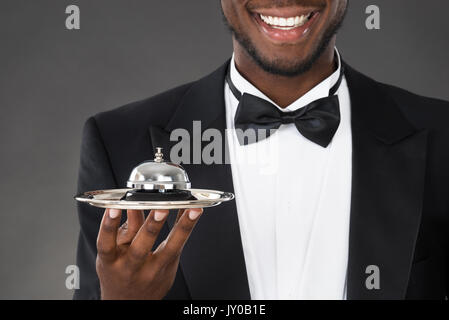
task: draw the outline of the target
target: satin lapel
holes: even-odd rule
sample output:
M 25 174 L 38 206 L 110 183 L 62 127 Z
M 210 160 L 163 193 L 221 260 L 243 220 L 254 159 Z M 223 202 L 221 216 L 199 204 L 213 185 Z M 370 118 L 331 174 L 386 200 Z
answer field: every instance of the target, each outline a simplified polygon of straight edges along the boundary
M 414 129 L 405 118 L 396 104 L 378 84 L 348 67 L 346 77 L 351 95 L 352 117 L 353 151 L 352 200 L 351 208 L 347 289 L 347 299 L 401 299 L 405 298 L 415 245 L 420 223 L 423 199 L 427 141 L 427 131 Z M 378 275 L 380 289 L 372 288 Z M 376 266 L 380 273 L 374 274 Z M 370 265 L 375 267 L 367 270 Z
M 250 296 L 235 201 L 230 201 L 219 206 L 205 209 L 204 213 L 183 250 L 180 263 L 182 271 L 191 295 L 192 299 L 250 299 Z M 170 142 L 170 132 L 175 129 L 180 128 L 187 130 L 192 138 L 192 129 L 193 121 L 201 121 L 202 130 L 209 128 L 217 129 L 223 138 L 225 129 L 224 80 L 227 63 L 209 76 L 197 82 L 187 93 L 180 103 L 179 108 L 166 128 L 150 127 L 149 129 L 153 148 L 157 146 L 162 146 L 166 152 L 168 158 L 169 151 L 176 142 Z M 211 189 L 233 192 L 231 168 L 229 164 L 182 164 L 187 172 L 192 183 L 192 188 Z M 171 214 L 167 221 L 170 228 L 174 226 L 176 214 Z

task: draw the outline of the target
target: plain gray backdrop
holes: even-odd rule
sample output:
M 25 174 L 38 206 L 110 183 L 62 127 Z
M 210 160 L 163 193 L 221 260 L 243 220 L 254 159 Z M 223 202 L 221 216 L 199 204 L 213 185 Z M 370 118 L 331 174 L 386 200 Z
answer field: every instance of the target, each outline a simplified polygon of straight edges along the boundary
M 181 1 L 177 0 L 152 1 L 148 0 L 0 0 L 0 149 L 0 194 L 2 205 L 0 228 L 0 299 L 70 299 L 74 293 L 65 287 L 65 267 L 75 263 L 78 224 L 73 196 L 75 192 L 82 125 L 90 115 L 150 96 L 180 84 L 197 79 L 221 65 L 232 53 L 230 36 L 223 24 L 218 0 Z M 378 80 L 399 86 L 420 94 L 449 100 L 449 42 L 449 0 L 352 0 L 346 21 L 339 35 L 338 46 L 345 60 L 354 67 Z M 65 27 L 65 8 L 71 4 L 79 5 L 81 12 L 81 29 L 69 31 Z M 365 26 L 365 8 L 372 3 L 381 8 L 381 29 L 369 31 Z

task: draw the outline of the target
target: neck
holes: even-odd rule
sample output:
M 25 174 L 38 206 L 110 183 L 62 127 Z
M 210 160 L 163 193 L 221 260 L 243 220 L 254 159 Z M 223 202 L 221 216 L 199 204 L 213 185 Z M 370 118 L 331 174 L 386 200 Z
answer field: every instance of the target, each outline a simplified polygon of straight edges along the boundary
M 236 67 L 240 74 L 283 109 L 301 97 L 310 90 L 329 76 L 335 71 L 334 58 L 335 36 L 324 52 L 307 72 L 291 77 L 276 75 L 267 72 L 262 69 L 238 42 L 234 38 L 234 56 Z

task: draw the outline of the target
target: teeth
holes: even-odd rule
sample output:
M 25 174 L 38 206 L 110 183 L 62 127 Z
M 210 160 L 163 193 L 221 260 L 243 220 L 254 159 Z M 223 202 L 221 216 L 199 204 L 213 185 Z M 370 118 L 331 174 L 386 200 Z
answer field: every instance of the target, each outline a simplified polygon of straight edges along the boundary
M 312 15 L 312 14 L 303 15 L 299 16 L 284 18 L 285 17 L 281 17 L 265 16 L 260 14 L 260 18 L 266 23 L 274 27 L 275 28 L 281 29 L 288 30 L 299 27 L 303 25 L 309 20 Z

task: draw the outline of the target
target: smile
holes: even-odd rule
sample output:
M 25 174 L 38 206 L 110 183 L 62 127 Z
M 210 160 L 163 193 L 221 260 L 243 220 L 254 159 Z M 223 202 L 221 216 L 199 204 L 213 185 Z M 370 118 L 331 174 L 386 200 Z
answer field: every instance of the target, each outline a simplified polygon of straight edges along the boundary
M 320 15 L 321 10 L 317 8 L 287 7 L 285 8 L 276 8 L 258 9 L 255 11 L 251 12 L 254 19 L 260 31 L 274 43 L 277 44 L 293 44 L 303 40 L 314 26 Z
M 304 15 L 292 17 L 281 17 L 265 16 L 261 14 L 260 15 L 261 20 L 272 27 L 272 28 L 284 30 L 289 30 L 302 26 L 311 19 L 311 18 L 313 14 L 311 11 L 311 13 Z
M 296 6 L 292 7 L 277 7 L 250 9 L 250 12 L 260 32 L 266 36 L 271 42 L 278 45 L 291 44 L 295 44 L 304 41 L 304 40 L 318 21 L 324 8 L 318 7 L 305 7 Z

